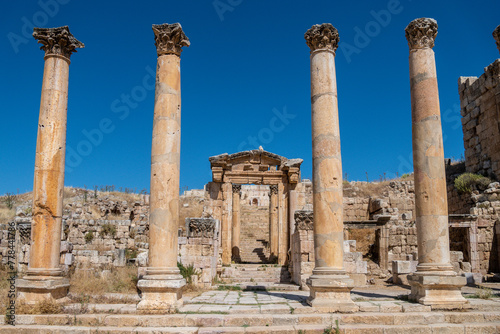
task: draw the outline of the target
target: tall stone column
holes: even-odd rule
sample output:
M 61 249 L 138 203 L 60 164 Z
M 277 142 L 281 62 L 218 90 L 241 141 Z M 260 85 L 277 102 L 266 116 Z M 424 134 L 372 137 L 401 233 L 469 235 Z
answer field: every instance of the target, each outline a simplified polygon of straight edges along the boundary
M 232 236 L 231 240 L 232 248 L 232 259 L 237 263 L 241 262 L 240 253 L 240 203 L 241 185 L 237 184 L 233 184 L 232 187 Z
M 289 233 L 289 244 L 292 245 L 292 238 L 293 234 L 295 231 L 295 221 L 294 216 L 295 212 L 297 209 L 297 192 L 294 188 L 290 188 L 292 189 L 289 189 L 288 201 L 288 205 Z
M 354 283 L 345 272 L 343 261 L 343 200 L 341 155 L 335 65 L 335 52 L 337 48 L 339 39 L 338 31 L 331 24 L 313 25 L 305 34 L 306 43 L 310 47 L 312 123 L 313 181 L 314 246 L 315 250 L 315 267 L 312 275 L 306 282 L 310 289 L 309 304 L 315 307 L 327 308 L 331 311 L 351 312 L 357 309 L 350 296 L 350 292 Z
M 222 186 L 223 195 L 222 212 L 222 226 L 221 230 L 222 256 L 222 263 L 227 266 L 231 264 L 232 246 L 232 201 L 233 195 L 232 188 L 232 184 L 228 182 L 224 182 Z
M 278 260 L 279 246 L 279 234 L 278 211 L 278 185 L 270 185 L 270 190 L 269 194 L 270 198 L 270 207 L 269 214 L 270 220 L 269 233 L 270 251 L 269 262 L 273 263 Z
M 31 237 L 31 245 L 29 266 L 25 277 L 17 281 L 18 298 L 23 299 L 28 303 L 34 303 L 43 299 L 52 298 L 57 299 L 65 296 L 69 288 L 69 283 L 67 279 L 62 277 L 62 272 L 59 266 L 63 201 L 65 155 L 69 67 L 71 54 L 78 48 L 83 48 L 84 44 L 75 39 L 67 26 L 55 28 L 34 28 L 33 36 L 42 44 L 41 48 L 45 53 L 45 61 L 41 97 L 35 161 Z
M 500 53 L 500 26 L 499 24 L 493 32 L 493 34 L 492 34 L 496 42 L 497 47 Z
M 279 228 L 278 247 L 279 251 L 278 256 L 278 264 L 283 265 L 285 264 L 287 259 L 288 243 L 288 232 L 287 230 L 288 226 L 287 222 L 288 222 L 287 216 L 285 213 L 287 209 L 287 201 L 285 200 L 286 194 L 285 187 L 283 183 L 278 183 L 278 224 Z
M 414 170 L 415 180 L 415 197 L 418 250 L 419 262 L 416 273 L 408 278 L 412 290 L 410 298 L 423 304 L 435 307 L 453 307 L 467 302 L 461 295 L 460 289 L 466 282 L 465 277 L 459 277 L 453 270 L 450 260 L 447 194 L 439 100 L 434 52 L 432 49 L 437 32 L 437 24 L 435 20 L 427 18 L 420 18 L 411 22 L 405 29 L 410 51 L 409 59 L 410 75 Z
M 179 214 L 179 189 L 181 104 L 180 85 L 180 56 L 183 46 L 189 46 L 190 42 L 184 33 L 180 24 L 169 24 L 153 25 L 157 55 L 157 63 L 151 163 L 151 169 L 149 233 L 149 265 L 146 269 L 146 274 L 138 283 L 138 287 L 142 292 L 142 301 L 136 306 L 140 312 L 157 313 L 171 312 L 182 304 L 182 287 L 186 284 L 177 266 Z

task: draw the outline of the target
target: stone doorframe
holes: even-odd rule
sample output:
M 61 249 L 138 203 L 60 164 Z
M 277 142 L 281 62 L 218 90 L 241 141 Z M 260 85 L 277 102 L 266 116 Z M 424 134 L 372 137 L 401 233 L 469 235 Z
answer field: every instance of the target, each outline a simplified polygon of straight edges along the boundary
M 471 265 L 471 271 L 474 273 L 479 273 L 480 271 L 479 256 L 477 248 L 478 222 L 478 218 L 476 215 L 466 214 L 449 214 L 448 219 L 449 227 L 460 228 L 467 228 L 467 241 L 466 245 L 469 257 L 469 261 Z
M 296 186 L 300 181 L 300 166 L 303 161 L 302 159 L 290 159 L 259 149 L 230 154 L 226 153 L 209 158 L 212 172 L 212 180 L 222 192 L 222 209 L 213 211 L 221 216 L 212 218 L 221 220 L 221 238 L 222 260 L 223 265 L 229 265 L 232 259 L 239 259 L 239 242 L 240 220 L 239 210 L 240 204 L 240 193 L 241 185 L 247 184 L 264 185 L 270 185 L 270 258 L 274 257 L 275 262 L 282 265 L 288 263 L 288 253 L 290 245 L 290 238 L 295 227 L 293 214 L 296 209 L 297 197 L 295 190 Z

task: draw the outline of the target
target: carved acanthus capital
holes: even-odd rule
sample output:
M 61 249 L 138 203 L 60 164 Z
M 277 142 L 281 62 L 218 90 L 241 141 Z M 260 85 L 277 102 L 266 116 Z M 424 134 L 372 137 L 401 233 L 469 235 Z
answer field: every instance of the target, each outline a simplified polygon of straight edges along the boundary
M 154 25 L 152 27 L 154 32 L 155 38 L 155 45 L 157 49 L 157 56 L 169 54 L 174 54 L 180 56 L 183 46 L 189 46 L 190 42 L 188 38 L 183 31 L 181 25 L 178 23 L 171 24 L 165 23 L 166 24 Z
M 430 48 L 434 48 L 434 43 L 438 30 L 438 26 L 436 20 L 429 18 L 418 18 L 409 23 L 409 24 L 405 29 L 405 33 L 408 43 L 410 50 L 415 49 Z
M 298 210 L 294 212 L 294 214 L 295 226 L 296 230 L 313 230 L 313 211 L 311 210 Z
M 277 195 L 278 193 L 278 185 L 270 185 L 270 190 L 269 195 Z
M 493 32 L 493 34 L 492 34 L 496 42 L 497 47 L 500 53 L 500 26 L 499 24 Z
M 234 193 L 238 193 L 238 195 L 241 191 L 241 185 L 239 184 L 233 184 L 232 187 L 232 192 Z
M 307 44 L 310 48 L 311 52 L 322 49 L 329 50 L 335 53 L 338 46 L 339 39 L 339 35 L 337 30 L 332 24 L 328 23 L 324 23 L 320 25 L 314 25 L 306 32 L 304 36 Z
M 33 37 L 39 41 L 37 42 L 43 45 L 39 48 L 45 51 L 45 56 L 55 55 L 64 57 L 69 60 L 72 53 L 77 52 L 75 48 L 84 48 L 84 44 L 76 39 L 70 32 L 68 26 L 61 26 L 63 27 L 51 28 L 34 28 Z

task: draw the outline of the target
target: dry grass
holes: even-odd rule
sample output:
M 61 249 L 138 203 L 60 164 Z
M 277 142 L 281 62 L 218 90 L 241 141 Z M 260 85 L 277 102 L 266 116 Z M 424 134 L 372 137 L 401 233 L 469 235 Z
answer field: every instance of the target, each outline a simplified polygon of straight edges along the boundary
M 81 294 L 87 294 L 90 292 L 97 295 L 107 293 L 136 293 L 137 273 L 137 267 L 133 266 L 127 266 L 125 267 L 114 268 L 109 276 L 104 278 L 99 276 L 97 278 L 94 271 L 78 271 L 71 275 L 70 280 L 70 292 L 76 295 Z
M 16 308 L 16 313 L 19 314 L 59 314 L 63 312 L 63 305 L 59 303 L 52 299 L 47 299 L 36 303 L 37 304 L 29 305 L 22 302 L 17 303 Z
M 347 182 L 344 182 L 344 196 L 349 197 L 353 196 L 354 191 L 357 197 L 378 197 L 383 196 L 391 181 L 385 181 L 381 182 L 369 182 L 371 183 L 362 182 L 356 183 L 355 187 L 359 189 L 355 191 L 354 187 Z
M 125 201 L 130 202 L 138 201 L 141 199 L 141 195 L 136 193 L 128 193 L 122 192 L 115 191 L 111 192 L 98 192 L 98 196 L 106 196 L 114 199 L 115 200 Z
M 3 204 L 1 205 L 0 206 L 0 224 L 8 223 L 10 221 L 15 217 L 16 211 L 14 208 L 10 209 Z

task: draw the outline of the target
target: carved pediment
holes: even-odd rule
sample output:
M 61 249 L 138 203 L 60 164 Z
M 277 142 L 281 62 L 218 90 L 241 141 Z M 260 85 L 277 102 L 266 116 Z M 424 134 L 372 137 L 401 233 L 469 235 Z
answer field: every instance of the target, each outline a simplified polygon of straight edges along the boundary
M 255 150 L 244 151 L 232 154 L 225 153 L 220 155 L 214 156 L 209 158 L 211 166 L 214 182 L 223 182 L 225 172 L 235 173 L 241 175 L 247 176 L 250 174 L 255 177 L 268 175 L 273 175 L 274 178 L 284 176 L 288 176 L 291 184 L 299 181 L 300 166 L 303 160 L 301 159 L 288 159 L 282 156 L 261 149 Z M 238 180 L 233 180 L 234 183 L 238 183 Z
M 214 182 L 252 183 L 259 184 L 275 184 L 280 181 L 284 177 L 288 177 L 289 183 L 296 183 L 300 181 L 300 166 L 302 163 L 302 159 L 289 159 L 262 149 L 258 149 L 230 154 L 226 153 L 214 156 L 209 158 L 213 181 Z M 224 176 L 226 172 L 231 173 L 231 180 L 225 180 Z M 262 180 L 256 180 L 261 177 L 268 181 Z

